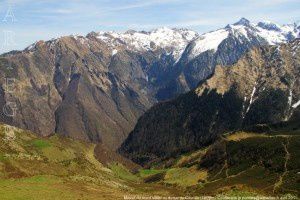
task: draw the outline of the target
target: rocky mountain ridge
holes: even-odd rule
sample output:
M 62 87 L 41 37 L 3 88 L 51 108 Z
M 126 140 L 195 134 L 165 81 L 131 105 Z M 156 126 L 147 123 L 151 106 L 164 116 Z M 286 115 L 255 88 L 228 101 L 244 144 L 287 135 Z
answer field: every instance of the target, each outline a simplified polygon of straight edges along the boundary
M 253 46 L 258 46 L 266 44 L 255 38 L 250 41 L 241 43 L 237 38 L 229 37 L 220 43 L 217 51 L 207 50 L 191 60 L 189 58 L 195 43 L 203 37 L 192 31 L 181 29 L 174 29 L 163 28 L 148 32 L 129 31 L 124 33 L 108 32 L 91 33 L 86 36 L 66 36 L 47 41 L 39 41 L 22 51 L 13 51 L 0 56 L 0 75 L 1 79 L 0 106 L 2 107 L 10 102 L 14 102 L 17 111 L 15 117 L 8 117 L 2 113 L 0 121 L 47 136 L 55 132 L 77 139 L 95 142 L 101 142 L 111 148 L 116 149 L 128 135 L 135 125 L 138 118 L 149 108 L 158 101 L 171 98 L 181 93 L 188 91 L 212 73 L 216 64 L 232 64 Z M 7 91 L 5 80 L 7 77 L 15 79 L 15 90 L 13 94 Z
M 218 30 L 207 33 L 201 35 L 190 43 L 189 44 L 176 64 L 174 68 L 177 69 L 170 72 L 173 78 L 165 81 L 162 88 L 158 90 L 157 97 L 160 99 L 169 99 L 181 93 L 187 92 L 197 86 L 200 81 L 205 79 L 211 75 L 217 65 L 221 65 L 225 66 L 234 64 L 243 55 L 250 49 L 257 46 L 272 45 L 276 45 L 287 42 L 299 37 L 299 33 L 300 27 L 296 24 L 290 24 L 281 26 L 277 24 L 269 22 L 260 22 L 255 24 L 244 18 L 235 23 Z

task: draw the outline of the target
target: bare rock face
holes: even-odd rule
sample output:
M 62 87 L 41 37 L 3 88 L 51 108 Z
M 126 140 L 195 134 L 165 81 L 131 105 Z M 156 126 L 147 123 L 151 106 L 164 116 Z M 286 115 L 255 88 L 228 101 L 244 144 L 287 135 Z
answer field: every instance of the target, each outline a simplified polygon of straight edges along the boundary
M 270 124 L 288 121 L 296 121 L 299 119 L 300 105 L 300 40 L 296 40 L 291 43 L 275 46 L 255 48 L 242 57 L 237 63 L 231 66 L 217 66 L 212 76 L 205 81 L 201 82 L 196 89 L 167 102 L 157 104 L 145 113 L 139 120 L 134 129 L 119 149 L 120 153 L 140 164 L 145 164 L 155 160 L 176 155 L 203 147 L 211 143 L 217 139 L 220 134 L 245 128 L 260 124 Z
M 15 79 L 15 89 L 13 93 L 5 92 L 5 83 L 2 81 L 1 100 L 1 105 L 10 102 L 16 102 L 17 111 L 14 117 L 3 116 L 2 121 L 6 121 L 15 126 L 31 130 L 44 136 L 51 134 L 55 132 L 78 139 L 96 142 L 102 142 L 112 148 L 116 148 L 123 141 L 134 125 L 137 119 L 154 101 L 149 94 L 150 90 L 146 84 L 146 77 L 141 67 L 140 55 L 120 48 L 118 54 L 113 55 L 108 47 L 95 38 L 91 37 L 89 39 L 69 37 L 65 37 L 55 40 L 46 42 L 40 41 L 31 49 L 20 52 L 7 53 L 0 58 L 1 73 L 1 81 L 9 76 Z M 149 55 L 149 60 L 153 59 L 155 55 Z M 10 64 L 13 69 L 7 71 Z
M 164 80 L 164 71 L 174 64 L 175 60 L 184 49 L 187 44 L 197 36 L 195 32 L 183 29 L 174 29 L 163 28 L 148 32 L 140 32 L 130 31 L 123 33 L 107 32 L 91 33 L 86 36 L 67 36 L 44 42 L 40 41 L 21 51 L 13 51 L 0 56 L 0 74 L 1 78 L 0 99 L 1 108 L 8 104 L 8 111 L 16 110 L 15 116 L 9 116 L 1 113 L 1 121 L 24 129 L 28 129 L 43 136 L 47 136 L 55 132 L 72 138 L 105 144 L 108 148 L 116 149 L 132 130 L 138 118 L 152 105 L 156 102 L 155 94 L 160 84 L 154 80 Z M 6 90 L 6 77 L 14 79 L 14 92 Z
M 6 55 L 0 59 L 1 72 L 1 85 L 4 92 L 0 94 L 4 104 L 1 108 L 6 104 L 10 105 L 10 103 L 16 104 L 9 107 L 16 107 L 17 111 L 13 117 L 4 117 L 9 118 L 9 123 L 19 127 L 29 129 L 35 132 L 47 135 L 55 131 L 55 118 L 54 111 L 57 107 L 61 99 L 59 94 L 55 87 L 53 80 L 55 69 L 53 66 L 53 59 L 49 48 L 45 48 L 45 43 L 39 42 L 37 44 L 35 53 L 27 52 L 14 52 Z M 10 84 L 12 88 L 8 92 L 6 87 L 9 85 L 5 82 L 9 78 L 14 81 Z

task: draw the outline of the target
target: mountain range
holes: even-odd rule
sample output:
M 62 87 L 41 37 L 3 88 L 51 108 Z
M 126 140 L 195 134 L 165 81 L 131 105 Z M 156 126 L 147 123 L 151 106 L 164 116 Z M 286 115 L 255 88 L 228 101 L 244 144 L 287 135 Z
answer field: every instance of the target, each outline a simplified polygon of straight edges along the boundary
M 13 51 L 0 55 L 0 107 L 4 109 L 0 114 L 0 197 L 6 199 L 163 199 L 195 199 L 201 194 L 210 199 L 263 198 L 298 199 L 299 195 L 300 95 L 300 26 L 296 24 L 279 25 L 271 22 L 253 23 L 243 17 L 237 22 L 207 33 L 199 34 L 192 30 L 162 27 L 151 31 L 101 32 L 92 32 L 84 36 L 75 35 L 65 36 L 46 41 L 39 41 L 20 51 Z
M 85 36 L 67 36 L 45 41 L 39 41 L 22 51 L 13 51 L 0 56 L 0 74 L 1 78 L 0 103 L 2 107 L 10 101 L 15 102 L 17 110 L 15 117 L 9 117 L 2 114 L 1 121 L 46 136 L 56 133 L 85 141 L 100 142 L 113 149 L 117 149 L 134 127 L 139 117 L 154 104 L 161 101 L 171 99 L 196 87 L 199 82 L 212 75 L 217 65 L 231 65 L 238 61 L 249 49 L 256 46 L 275 45 L 293 40 L 299 35 L 299 26 L 292 24 L 282 26 L 269 22 L 252 23 L 243 18 L 237 22 L 221 29 L 200 35 L 191 30 L 162 28 L 148 32 L 142 31 L 127 31 L 123 33 L 111 32 L 93 32 Z M 15 80 L 15 91 L 13 95 L 5 90 L 4 81 L 8 75 Z M 10 72 L 7 67 L 13 68 Z

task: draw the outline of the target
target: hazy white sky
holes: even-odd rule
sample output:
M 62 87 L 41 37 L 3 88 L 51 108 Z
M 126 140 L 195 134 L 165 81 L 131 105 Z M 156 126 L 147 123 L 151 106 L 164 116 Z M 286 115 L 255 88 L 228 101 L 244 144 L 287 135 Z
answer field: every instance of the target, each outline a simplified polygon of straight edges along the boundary
M 80 34 L 84 35 L 91 31 L 110 30 L 115 30 L 119 31 L 128 29 L 147 30 L 164 26 L 171 27 L 180 27 L 193 29 L 201 33 L 223 27 L 230 23 L 237 21 L 242 17 L 248 18 L 249 20 L 254 22 L 266 20 L 273 21 L 280 24 L 296 22 L 300 20 L 300 5 L 299 0 L 195 0 L 90 0 L 0 0 L 0 42 L 1 46 L 0 53 L 15 49 L 19 50 L 24 48 L 37 40 L 46 40 L 63 35 L 76 34 Z M 5 36 L 8 32 L 6 31 L 13 31 L 14 45 L 3 45 Z M 11 20 L 3 21 L 10 7 L 17 21 L 11 23 Z

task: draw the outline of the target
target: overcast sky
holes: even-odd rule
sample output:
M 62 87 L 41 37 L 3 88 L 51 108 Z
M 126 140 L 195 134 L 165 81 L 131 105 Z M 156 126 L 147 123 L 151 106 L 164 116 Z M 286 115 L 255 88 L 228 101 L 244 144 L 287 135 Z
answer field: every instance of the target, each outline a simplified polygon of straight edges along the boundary
M 122 31 L 128 29 L 145 30 L 149 30 L 163 26 L 189 28 L 201 33 L 220 28 L 237 21 L 243 16 L 253 22 L 268 20 L 281 24 L 299 22 L 300 18 L 300 5 L 299 0 L 207 0 L 97 0 L 0 0 L 0 42 L 1 46 L 0 53 L 15 49 L 19 50 L 24 48 L 37 40 L 46 40 L 63 35 L 78 34 L 85 35 L 91 31 L 110 30 Z M 13 37 L 15 45 L 4 45 L 4 35 L 12 32 L 16 33 Z M 10 18 L 3 20 L 8 12 L 10 7 L 17 21 L 11 22 Z

